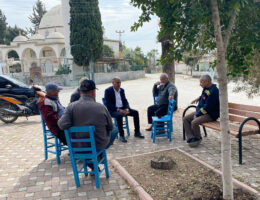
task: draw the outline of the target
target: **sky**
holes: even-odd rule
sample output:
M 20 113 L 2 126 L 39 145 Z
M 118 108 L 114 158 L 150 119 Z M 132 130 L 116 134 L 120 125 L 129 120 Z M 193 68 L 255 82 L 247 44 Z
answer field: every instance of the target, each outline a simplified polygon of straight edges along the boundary
M 158 18 L 154 16 L 150 22 L 145 24 L 142 28 L 139 28 L 137 32 L 131 32 L 130 27 L 137 21 L 139 16 L 141 12 L 136 8 L 130 5 L 130 0 L 99 0 L 100 9 L 102 17 L 102 22 L 105 29 L 105 36 L 110 39 L 120 39 L 116 31 L 125 31 L 122 35 L 122 41 L 127 47 L 134 48 L 137 46 L 140 46 L 145 54 L 151 50 L 156 49 L 161 53 L 160 45 L 157 41 L 158 23 Z M 0 8 L 5 15 L 7 19 L 7 23 L 11 26 L 17 25 L 19 27 L 24 28 L 32 26 L 28 18 L 28 17 L 32 12 L 32 8 L 36 0 L 0 0 Z M 42 0 L 48 10 L 56 5 L 61 4 L 61 0 Z

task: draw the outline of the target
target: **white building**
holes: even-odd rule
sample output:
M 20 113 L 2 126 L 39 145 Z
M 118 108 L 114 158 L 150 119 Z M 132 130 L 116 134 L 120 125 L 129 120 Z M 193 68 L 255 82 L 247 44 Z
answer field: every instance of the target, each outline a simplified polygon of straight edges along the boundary
M 63 21 L 64 17 L 62 10 L 62 6 L 58 5 L 50 10 L 44 15 L 42 19 L 38 30 L 36 34 L 28 38 L 20 34 L 20 35 L 14 38 L 10 45 L 0 45 L 0 73 L 6 74 L 10 74 L 12 72 L 18 72 L 24 76 L 29 76 L 33 79 L 39 78 L 43 76 L 53 76 L 64 63 L 67 62 L 65 58 L 66 57 L 65 45 L 65 41 L 64 34 L 65 34 Z M 120 58 L 120 41 L 116 40 L 111 40 L 104 37 L 104 44 L 106 44 L 112 48 L 114 52 L 115 58 Z M 84 68 L 73 65 L 72 71 L 77 74 L 83 71 Z M 17 64 L 15 69 L 9 67 L 14 65 Z M 16 52 L 17 56 L 13 56 Z M 9 53 L 12 52 L 12 55 Z M 20 70 L 19 68 L 20 63 Z

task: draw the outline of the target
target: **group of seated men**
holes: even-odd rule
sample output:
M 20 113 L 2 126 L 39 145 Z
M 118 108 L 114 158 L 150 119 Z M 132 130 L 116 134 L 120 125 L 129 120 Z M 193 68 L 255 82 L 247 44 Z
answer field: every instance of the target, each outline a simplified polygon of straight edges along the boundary
M 123 122 L 123 116 L 132 116 L 134 121 L 134 136 L 137 138 L 144 139 L 144 137 L 140 131 L 139 112 L 130 107 L 123 88 L 121 88 L 121 81 L 119 77 L 115 77 L 112 82 L 112 86 L 105 90 L 105 106 L 96 102 L 96 86 L 94 82 L 85 78 L 81 79 L 79 88 L 71 95 L 71 102 L 66 109 L 61 104 L 58 97 L 59 92 L 62 88 L 58 87 L 55 83 L 50 83 L 46 84 L 46 95 L 42 102 L 40 102 L 39 107 L 45 122 L 51 132 L 60 139 L 63 144 L 67 144 L 64 132 L 64 130 L 74 126 L 85 126 L 92 125 L 96 127 L 95 138 L 96 148 L 101 149 L 108 148 L 114 141 L 119 132 L 120 135 L 119 140 L 125 144 L 127 141 L 124 135 Z M 205 75 L 200 78 L 200 84 L 203 89 L 202 95 L 191 103 L 199 102 L 196 113 L 194 113 L 184 118 L 184 125 L 186 132 L 187 130 L 188 143 L 194 146 L 200 144 L 201 138 L 199 124 L 215 120 L 219 117 L 219 103 L 218 90 L 215 84 L 212 84 L 210 76 Z M 167 74 L 163 73 L 160 77 L 160 81 L 154 84 L 153 92 L 157 97 L 157 104 L 149 107 L 147 112 L 148 124 L 152 124 L 152 116 L 156 116 L 160 117 L 167 114 L 169 100 L 174 99 L 176 102 L 175 110 L 177 110 L 177 102 L 178 94 L 176 86 L 169 81 Z M 115 118 L 117 122 L 117 127 L 113 127 L 113 122 L 111 117 Z M 85 133 L 76 136 L 82 138 L 86 137 Z M 145 130 L 151 131 L 152 125 Z

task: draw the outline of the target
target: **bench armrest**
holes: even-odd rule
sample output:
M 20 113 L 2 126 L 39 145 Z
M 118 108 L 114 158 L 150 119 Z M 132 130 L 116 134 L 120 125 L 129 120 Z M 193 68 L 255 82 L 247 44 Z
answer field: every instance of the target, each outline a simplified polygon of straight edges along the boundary
M 186 114 L 187 111 L 191 108 L 195 108 L 195 110 L 197 106 L 193 105 L 191 105 L 187 107 L 183 112 L 182 118 L 184 118 Z
M 260 134 L 260 122 L 257 118 L 253 117 L 249 117 L 245 119 L 240 125 L 239 129 L 239 133 L 238 137 L 242 137 L 242 131 L 244 126 L 247 122 L 252 120 L 256 122 L 258 124 L 259 132 Z

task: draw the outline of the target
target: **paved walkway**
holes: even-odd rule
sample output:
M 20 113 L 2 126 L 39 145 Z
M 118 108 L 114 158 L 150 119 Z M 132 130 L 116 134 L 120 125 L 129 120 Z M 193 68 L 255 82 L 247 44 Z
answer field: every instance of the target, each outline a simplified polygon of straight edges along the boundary
M 95 189 L 92 177 L 85 177 L 81 176 L 81 188 L 75 187 L 70 161 L 67 153 L 63 153 L 61 159 L 61 165 L 56 165 L 55 155 L 50 155 L 47 161 L 44 160 L 42 134 L 39 115 L 34 117 L 30 117 L 28 121 L 23 117 L 13 124 L 6 125 L 0 122 L 0 199 L 90 199 L 94 200 L 117 199 L 135 199 L 132 191 L 123 179 L 110 166 L 111 177 L 108 181 L 104 176 L 101 179 L 101 189 Z M 212 165 L 216 167 L 220 168 L 220 134 L 213 131 L 208 131 L 208 137 L 203 139 L 202 145 L 195 149 L 190 149 L 182 139 L 181 120 L 180 116 L 174 116 L 174 141 L 170 143 L 167 139 L 162 138 L 157 140 L 155 144 L 151 143 L 150 133 L 144 131 L 146 124 L 146 106 L 152 103 L 151 92 L 151 88 L 153 83 L 158 76 L 152 76 L 142 80 L 124 82 L 122 86 L 127 89 L 126 94 L 132 107 L 138 109 L 140 113 L 142 132 L 146 136 L 145 140 L 135 139 L 133 136 L 133 129 L 131 129 L 131 134 L 126 145 L 117 141 L 113 145 L 108 151 L 108 155 L 109 159 L 117 158 L 176 147 L 180 147 Z M 233 175 L 243 181 L 260 191 L 260 138 L 256 136 L 243 137 L 244 155 L 244 160 L 247 164 L 240 166 L 238 165 L 237 144 L 237 139 L 232 138 L 232 149 Z M 191 89 L 180 96 L 180 103 L 181 107 L 185 107 L 192 98 L 197 96 L 201 89 L 195 84 L 197 80 L 188 80 L 188 86 L 178 81 L 182 81 L 183 77 L 178 77 L 177 80 L 177 86 L 184 89 L 193 86 L 198 89 Z M 71 90 L 64 91 L 61 95 L 62 102 L 66 105 Z M 97 100 L 100 101 L 104 91 L 108 84 L 99 86 Z M 131 118 L 129 127 L 133 127 Z

